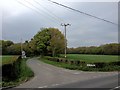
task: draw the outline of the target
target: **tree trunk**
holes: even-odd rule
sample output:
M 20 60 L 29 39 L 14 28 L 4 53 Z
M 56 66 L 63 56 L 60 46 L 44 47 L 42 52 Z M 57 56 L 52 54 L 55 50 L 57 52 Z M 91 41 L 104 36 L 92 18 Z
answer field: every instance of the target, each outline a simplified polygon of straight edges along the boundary
M 53 47 L 52 54 L 53 58 L 55 55 L 55 49 Z

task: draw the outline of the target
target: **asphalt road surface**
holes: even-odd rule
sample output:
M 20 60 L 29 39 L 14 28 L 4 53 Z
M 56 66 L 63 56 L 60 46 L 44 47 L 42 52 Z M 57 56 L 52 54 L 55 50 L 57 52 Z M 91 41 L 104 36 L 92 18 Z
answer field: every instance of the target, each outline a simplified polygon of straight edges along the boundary
M 32 58 L 27 61 L 27 65 L 32 69 L 35 74 L 35 77 L 31 79 L 31 80 L 24 83 L 19 86 L 15 87 L 16 88 L 111 88 L 111 90 L 113 90 L 119 88 L 118 81 L 118 72 L 86 72 L 73 70 L 69 70 L 53 66 L 54 65 L 51 65 L 44 63 L 41 61 L 40 61 L 36 58 Z

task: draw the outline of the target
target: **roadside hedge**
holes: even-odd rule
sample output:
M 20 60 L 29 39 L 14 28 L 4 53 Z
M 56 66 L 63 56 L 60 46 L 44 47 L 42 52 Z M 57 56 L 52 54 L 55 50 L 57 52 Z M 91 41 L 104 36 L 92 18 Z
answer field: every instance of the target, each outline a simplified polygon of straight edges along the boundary
M 99 68 L 101 71 L 104 67 L 107 71 L 107 69 L 111 68 L 113 67 L 111 66 L 116 66 L 114 67 L 120 66 L 120 61 L 116 62 L 102 62 L 88 63 L 83 61 L 77 60 L 68 60 L 64 58 L 50 57 L 45 57 L 46 59 L 52 61 L 62 63 L 73 65 L 78 66 L 80 66 L 88 69 L 89 68 Z M 93 64 L 96 66 L 87 66 L 87 64 Z M 109 68 L 107 68 L 108 66 Z M 111 69 L 111 70 L 112 70 L 113 69 Z
M 19 56 L 18 59 L 11 64 L 8 64 L 2 65 L 2 81 L 9 81 L 14 80 L 19 77 L 21 70 L 20 71 L 21 60 L 21 56 Z

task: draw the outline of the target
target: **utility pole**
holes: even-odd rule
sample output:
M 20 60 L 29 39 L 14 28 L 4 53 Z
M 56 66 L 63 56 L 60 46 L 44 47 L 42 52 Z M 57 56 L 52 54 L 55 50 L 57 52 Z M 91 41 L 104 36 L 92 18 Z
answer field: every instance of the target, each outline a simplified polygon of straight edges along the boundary
M 23 52 L 22 43 L 22 37 L 21 40 L 21 57 L 22 55 L 22 50 Z
M 67 41 L 66 36 L 66 27 L 71 25 L 69 24 L 64 24 L 66 23 L 60 25 L 63 26 L 64 26 L 65 30 L 65 57 L 66 59 L 66 54 L 67 44 L 66 39 Z

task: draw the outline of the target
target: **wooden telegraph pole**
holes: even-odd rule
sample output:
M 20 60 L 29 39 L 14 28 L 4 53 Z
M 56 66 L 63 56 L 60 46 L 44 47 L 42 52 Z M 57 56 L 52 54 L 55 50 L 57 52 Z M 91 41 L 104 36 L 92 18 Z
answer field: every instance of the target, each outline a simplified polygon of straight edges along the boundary
M 66 27 L 71 25 L 69 24 L 61 24 L 61 26 L 64 26 L 65 32 L 65 57 L 66 59 L 66 54 L 67 44 L 66 39 L 67 41 L 66 36 Z

